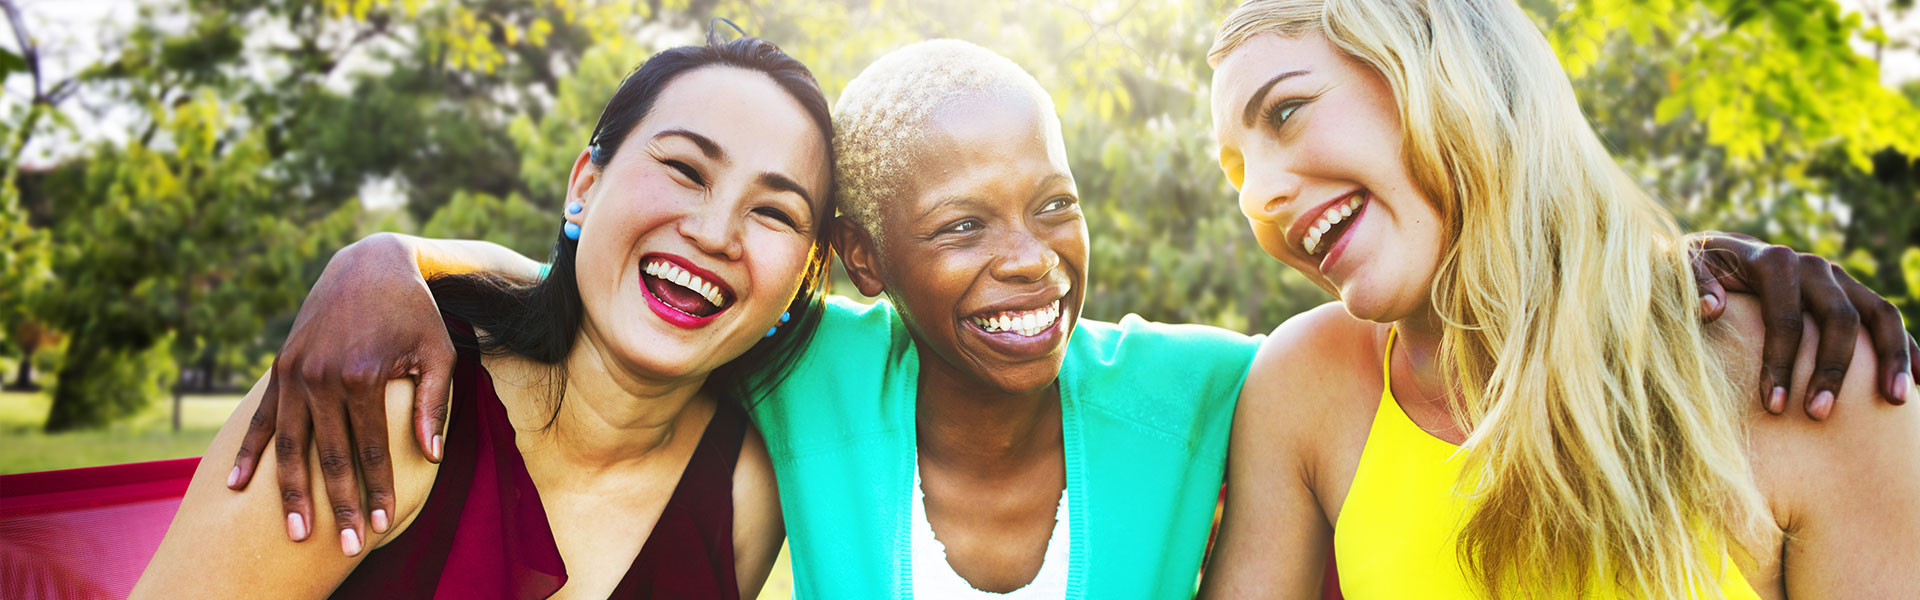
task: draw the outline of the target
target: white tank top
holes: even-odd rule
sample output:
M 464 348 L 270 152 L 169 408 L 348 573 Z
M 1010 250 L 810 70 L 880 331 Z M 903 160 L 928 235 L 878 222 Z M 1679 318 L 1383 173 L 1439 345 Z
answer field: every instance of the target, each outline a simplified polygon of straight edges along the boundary
M 926 515 L 924 492 L 916 460 L 914 478 L 911 543 L 912 571 L 912 589 L 914 598 L 945 600 L 983 599 L 1002 600 L 1052 600 L 1064 598 L 1067 585 L 1070 539 L 1068 494 L 1063 490 L 1056 512 L 1056 520 L 1039 570 L 1032 581 L 1020 588 L 1003 594 L 977 590 L 955 572 L 948 561 L 945 547 L 935 536 Z

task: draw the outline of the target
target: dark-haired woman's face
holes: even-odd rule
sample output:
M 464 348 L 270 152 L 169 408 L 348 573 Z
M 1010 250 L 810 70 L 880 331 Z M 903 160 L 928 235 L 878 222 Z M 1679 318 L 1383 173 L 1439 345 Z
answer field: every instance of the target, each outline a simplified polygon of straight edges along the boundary
M 575 259 L 578 285 L 585 310 L 585 339 L 614 367 L 668 379 L 701 377 L 750 349 L 776 323 L 799 289 L 821 219 L 830 175 L 824 136 L 798 102 L 763 73 L 715 65 L 683 73 L 670 82 L 603 169 L 594 169 L 585 153 L 577 160 L 568 198 L 585 205 L 581 214 L 568 216 L 583 226 Z
M 1034 98 L 1017 91 L 1000 91 L 955 100 L 935 111 L 915 152 L 913 175 L 901 198 L 882 207 L 884 264 L 883 283 L 922 346 L 961 374 L 1003 393 L 1025 393 L 1051 385 L 1059 375 L 1069 337 L 1082 307 L 1088 250 L 1087 231 L 1060 132 Z

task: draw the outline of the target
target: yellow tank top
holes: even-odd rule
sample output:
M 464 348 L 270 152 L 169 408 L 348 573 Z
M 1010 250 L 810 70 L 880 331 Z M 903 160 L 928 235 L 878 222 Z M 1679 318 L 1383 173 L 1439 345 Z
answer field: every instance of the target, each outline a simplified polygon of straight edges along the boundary
M 1477 598 L 1457 554 L 1457 536 L 1471 508 L 1470 500 L 1455 491 L 1460 477 L 1461 459 L 1455 455 L 1459 448 L 1425 432 L 1404 413 L 1390 391 L 1390 356 L 1396 334 L 1389 332 L 1387 359 L 1383 360 L 1383 391 L 1357 470 L 1335 526 L 1335 555 L 1342 595 L 1352 600 L 1419 598 L 1436 600 Z M 1722 587 L 1728 598 L 1759 599 L 1737 569 L 1729 565 Z M 1622 595 L 1602 590 L 1591 596 L 1609 598 Z

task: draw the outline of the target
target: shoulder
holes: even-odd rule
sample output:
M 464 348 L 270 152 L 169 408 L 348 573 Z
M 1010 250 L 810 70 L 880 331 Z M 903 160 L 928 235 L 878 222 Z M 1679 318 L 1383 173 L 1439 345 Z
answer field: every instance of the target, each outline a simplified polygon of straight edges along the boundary
M 1384 383 L 1381 373 L 1386 349 L 1386 325 L 1364 321 L 1351 316 L 1340 302 L 1331 302 L 1289 318 L 1264 339 L 1252 362 L 1247 380 L 1242 389 L 1237 417 L 1256 429 L 1267 431 L 1284 430 L 1294 432 L 1286 437 L 1311 444 L 1313 435 L 1339 430 L 1348 417 L 1369 415 Z
M 282 597 L 323 596 L 339 583 L 368 552 L 350 557 L 341 554 L 338 535 L 316 451 L 308 449 L 306 460 L 314 519 L 309 540 L 298 544 L 288 539 L 278 484 L 277 444 L 270 444 L 250 484 L 240 492 L 229 491 L 224 484 L 228 468 L 252 415 L 266 393 L 267 379 L 262 377 L 222 427 L 194 475 L 173 522 L 147 570 L 136 596 L 164 589 L 166 594 L 214 597 L 278 596 Z M 410 380 L 398 380 L 387 385 L 387 435 L 392 459 L 397 509 L 393 527 L 385 534 L 369 532 L 366 548 L 374 548 L 404 531 L 425 501 L 439 468 L 425 459 L 410 431 L 413 387 Z
M 1920 578 L 1913 577 L 1910 565 L 1920 562 L 1920 407 L 1892 405 L 1879 398 L 1873 349 L 1864 334 L 1855 337 L 1853 358 L 1829 418 L 1819 422 L 1806 417 L 1802 408 L 1820 334 L 1808 323 L 1804 331 L 1785 414 L 1774 416 L 1761 409 L 1757 390 L 1764 330 L 1757 299 L 1733 294 L 1720 322 L 1709 327 L 1709 342 L 1718 344 L 1748 426 L 1749 455 L 1755 478 L 1767 500 L 1775 524 L 1786 533 L 1783 576 L 1791 593 L 1869 597 L 1911 597 L 1920 591 Z
M 764 583 L 781 546 L 785 531 L 775 478 L 764 441 L 754 428 L 750 427 L 746 431 L 734 470 L 732 497 L 734 505 L 733 540 L 735 551 L 735 571 L 743 597 L 751 597 Z
M 1069 346 L 1065 369 L 1083 378 L 1096 381 L 1114 380 L 1134 384 L 1177 383 L 1183 386 L 1202 384 L 1209 386 L 1225 385 L 1236 390 L 1259 343 L 1260 338 L 1205 325 L 1157 323 L 1129 314 L 1116 323 L 1090 320 L 1078 322 Z
M 1248 376 L 1249 394 L 1272 391 L 1279 384 L 1311 386 L 1344 381 L 1356 374 L 1371 374 L 1377 379 L 1382 364 L 1385 348 L 1383 331 L 1387 325 L 1364 321 L 1351 316 L 1340 302 L 1330 302 L 1287 319 L 1263 340 L 1252 360 L 1251 372 Z

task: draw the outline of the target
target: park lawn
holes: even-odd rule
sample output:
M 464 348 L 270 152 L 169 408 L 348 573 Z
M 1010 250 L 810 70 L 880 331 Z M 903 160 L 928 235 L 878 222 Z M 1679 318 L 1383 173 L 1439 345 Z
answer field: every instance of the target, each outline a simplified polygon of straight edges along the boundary
M 100 429 L 49 435 L 40 431 L 51 400 L 44 393 L 0 392 L 0 474 L 62 469 L 197 456 L 205 452 L 212 438 L 241 399 L 240 395 L 186 396 L 183 403 L 182 431 L 171 431 L 171 399 L 159 399 L 134 416 Z

